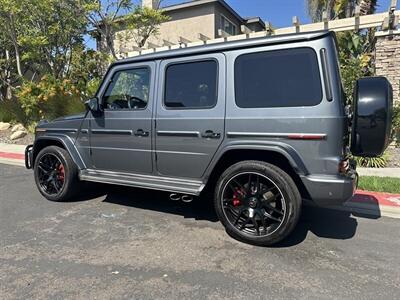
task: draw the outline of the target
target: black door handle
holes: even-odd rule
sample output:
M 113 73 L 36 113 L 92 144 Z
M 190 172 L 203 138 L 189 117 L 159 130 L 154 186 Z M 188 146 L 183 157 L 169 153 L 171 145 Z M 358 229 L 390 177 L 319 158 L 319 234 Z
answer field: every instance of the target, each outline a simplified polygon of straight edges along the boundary
M 203 138 L 206 138 L 219 139 L 221 135 L 220 133 L 215 133 L 211 130 L 209 130 L 205 131 L 202 135 Z
M 134 132 L 135 137 L 136 136 L 143 137 L 147 137 L 149 136 L 149 132 L 147 131 L 142 130 L 144 129 L 138 129 L 138 130 Z

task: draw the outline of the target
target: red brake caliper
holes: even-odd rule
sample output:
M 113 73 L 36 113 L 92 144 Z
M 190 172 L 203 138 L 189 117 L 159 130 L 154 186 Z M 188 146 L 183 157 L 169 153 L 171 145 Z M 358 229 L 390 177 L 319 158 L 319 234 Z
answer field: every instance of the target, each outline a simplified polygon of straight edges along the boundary
M 241 190 L 237 188 L 234 193 L 233 196 L 233 206 L 236 207 L 241 205 L 241 200 L 240 200 L 243 196 L 244 195 L 242 191 Z
M 64 181 L 65 176 L 65 172 L 63 164 L 60 164 L 58 168 L 58 172 L 57 177 L 59 180 Z

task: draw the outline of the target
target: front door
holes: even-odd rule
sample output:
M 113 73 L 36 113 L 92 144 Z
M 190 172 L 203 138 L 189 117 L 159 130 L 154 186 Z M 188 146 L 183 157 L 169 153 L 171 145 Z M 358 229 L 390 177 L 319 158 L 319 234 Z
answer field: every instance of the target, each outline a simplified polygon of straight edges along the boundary
M 157 172 L 161 175 L 178 177 L 201 178 L 223 140 L 224 136 L 225 92 L 224 86 L 225 76 L 225 57 L 221 54 L 214 54 L 195 57 L 166 60 L 160 64 L 160 80 L 158 90 L 163 92 L 159 93 L 157 109 L 156 138 L 156 144 Z
M 90 141 L 92 164 L 93 169 L 121 172 L 152 174 L 152 154 L 151 143 L 152 113 L 154 86 L 154 75 L 155 63 L 144 63 L 146 64 L 117 66 L 107 76 L 99 93 L 100 102 L 104 110 L 102 114 L 92 115 L 90 122 Z

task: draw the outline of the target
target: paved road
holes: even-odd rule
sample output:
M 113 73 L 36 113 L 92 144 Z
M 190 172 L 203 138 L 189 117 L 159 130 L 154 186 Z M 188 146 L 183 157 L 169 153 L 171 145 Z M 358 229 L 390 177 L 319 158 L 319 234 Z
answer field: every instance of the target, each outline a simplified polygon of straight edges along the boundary
M 96 193 L 71 203 L 51 203 L 41 197 L 34 186 L 31 172 L 19 167 L 0 165 L 0 299 L 52 298 L 89 299 L 127 298 L 150 299 L 166 298 L 171 299 L 205 298 L 222 299 L 246 298 L 251 299 L 284 298 L 376 298 L 400 298 L 400 220 L 385 218 L 370 219 L 352 216 L 347 213 L 305 207 L 301 221 L 295 232 L 285 243 L 273 248 L 256 247 L 240 243 L 228 237 L 210 209 L 199 200 L 189 204 L 170 202 L 167 194 L 158 192 L 146 192 L 128 188 L 96 186 Z

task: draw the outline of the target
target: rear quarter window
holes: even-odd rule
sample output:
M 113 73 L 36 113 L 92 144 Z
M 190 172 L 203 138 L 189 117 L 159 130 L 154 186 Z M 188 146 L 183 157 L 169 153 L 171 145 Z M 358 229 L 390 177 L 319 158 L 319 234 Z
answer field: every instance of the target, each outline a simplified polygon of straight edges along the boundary
M 319 104 L 322 99 L 322 89 L 317 57 L 316 52 L 310 48 L 298 48 L 293 49 L 270 51 L 246 54 L 239 56 L 235 62 L 235 100 L 238 107 L 245 108 L 291 107 L 306 106 L 313 106 Z

